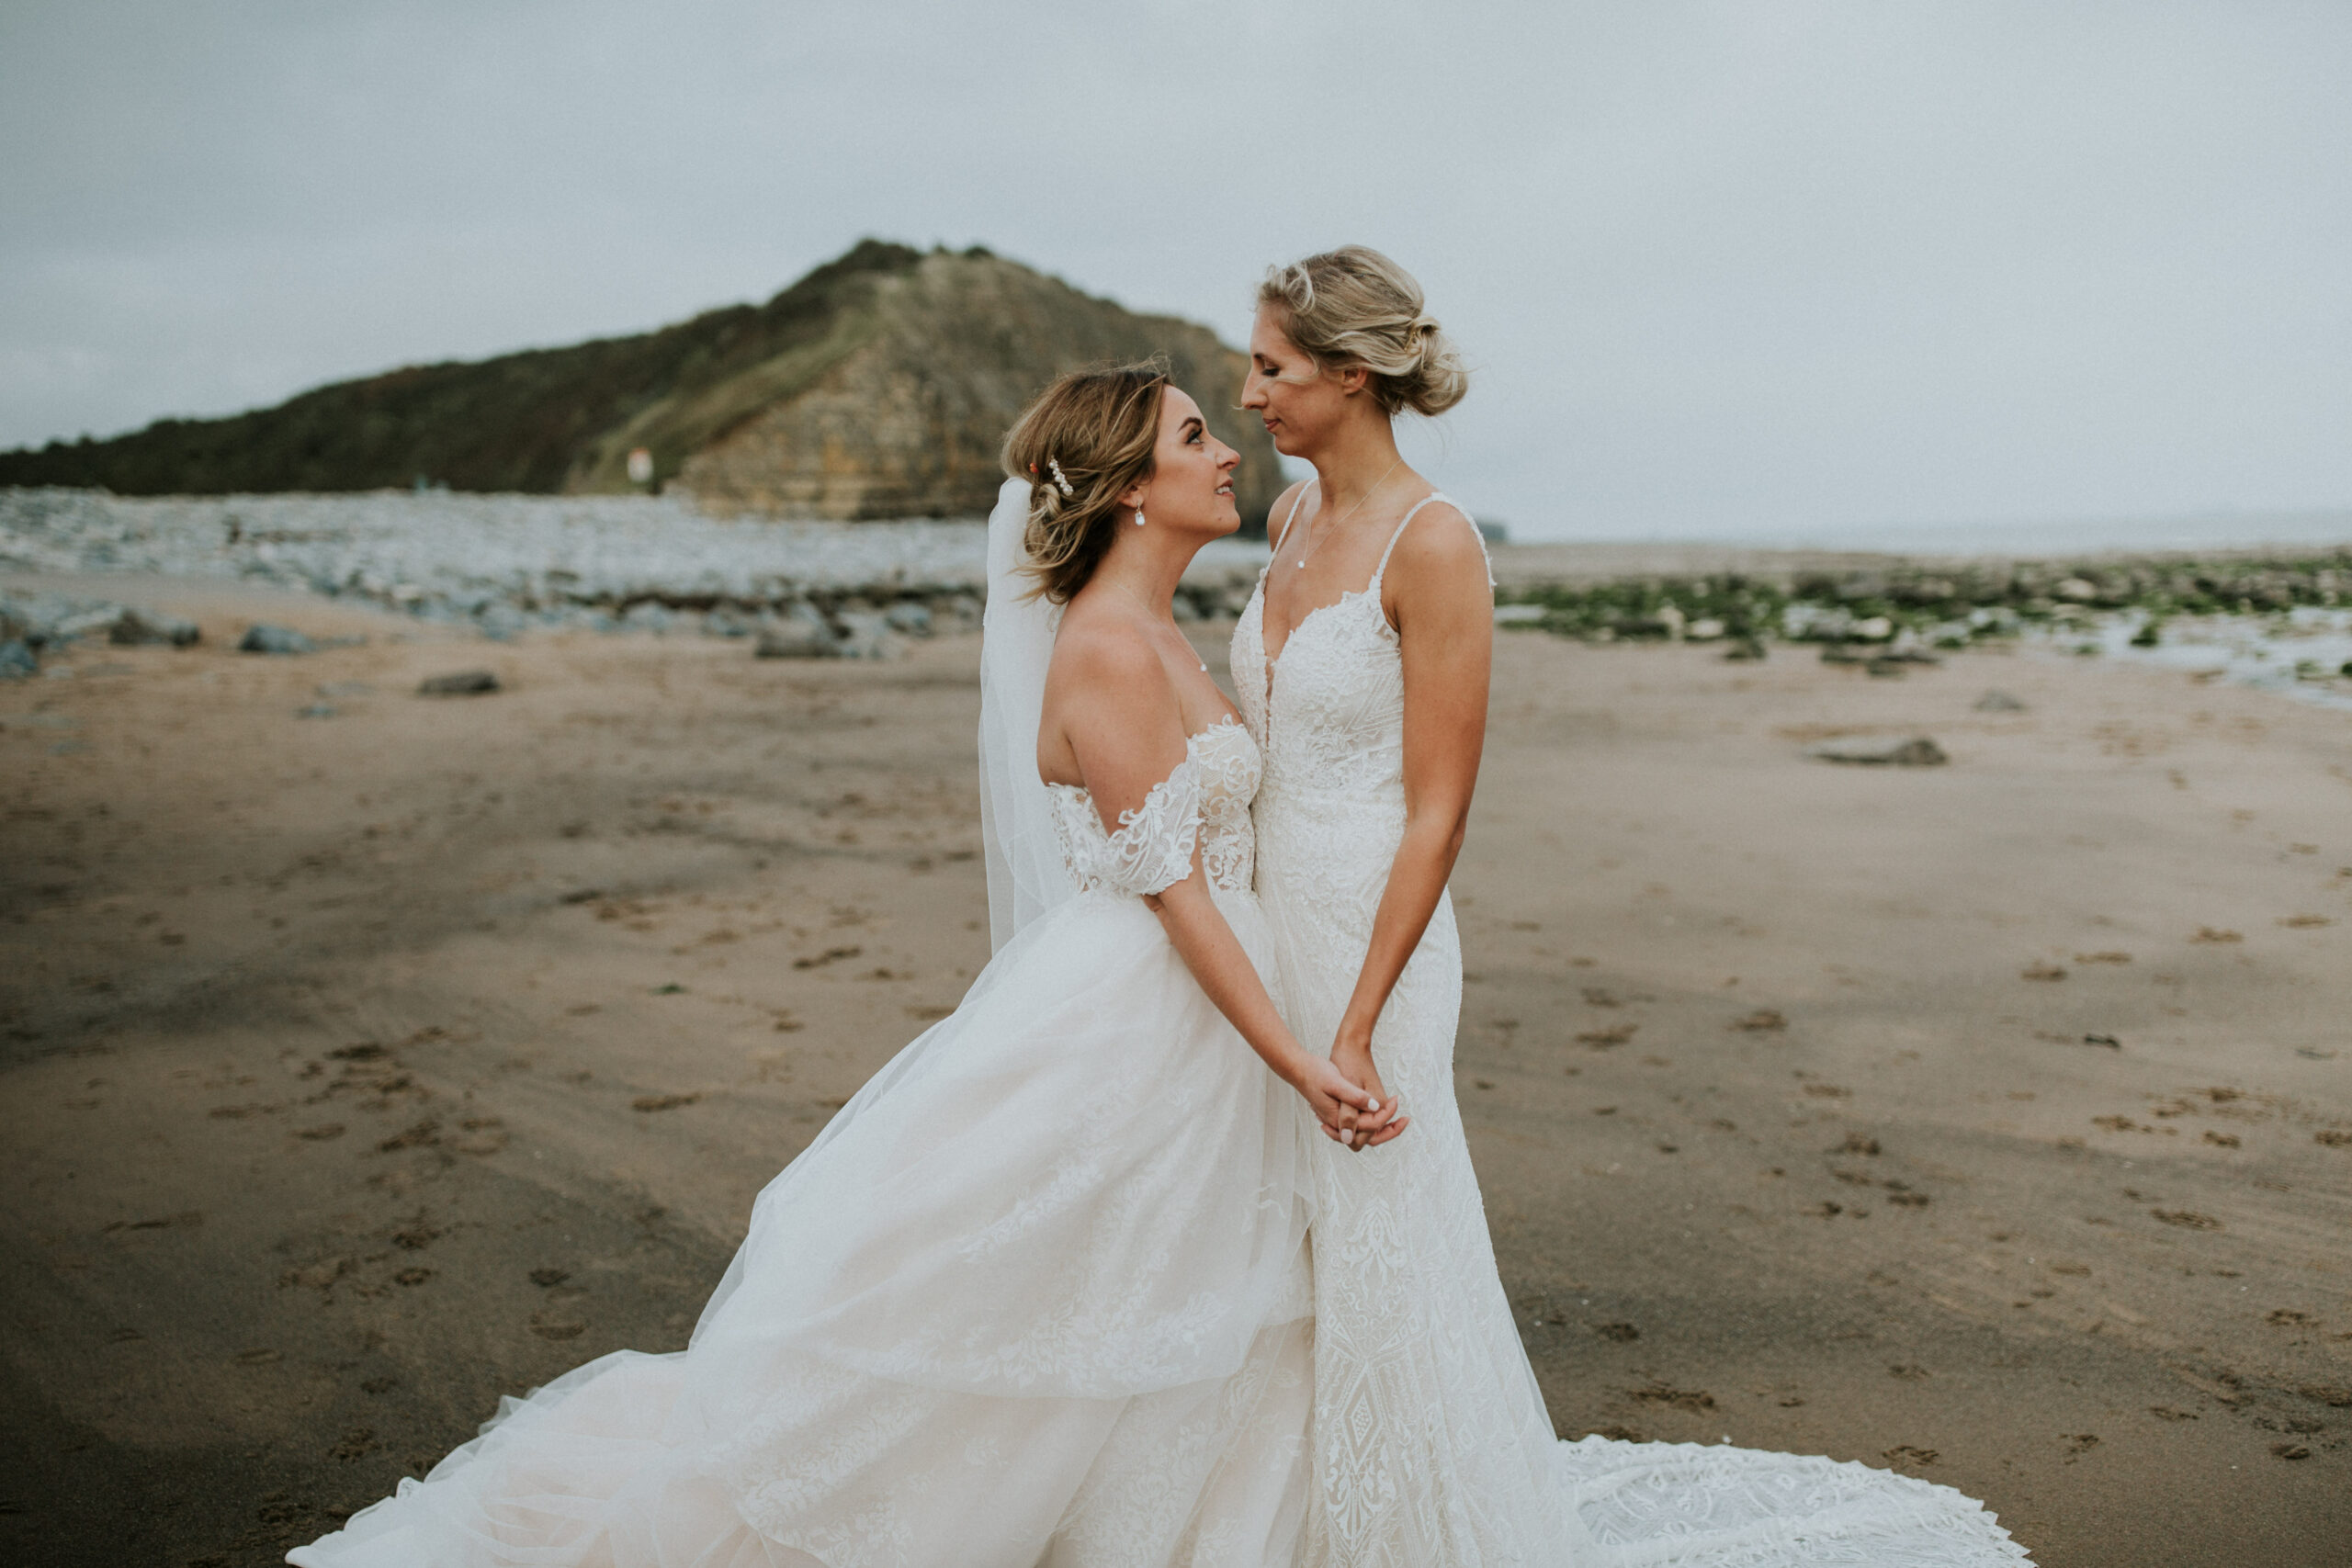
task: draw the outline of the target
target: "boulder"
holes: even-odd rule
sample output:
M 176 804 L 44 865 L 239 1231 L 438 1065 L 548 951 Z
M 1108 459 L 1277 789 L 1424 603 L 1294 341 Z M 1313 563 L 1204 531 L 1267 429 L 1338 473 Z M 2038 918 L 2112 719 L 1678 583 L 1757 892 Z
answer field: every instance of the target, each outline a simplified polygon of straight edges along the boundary
M 755 649 L 755 657 L 763 659 L 826 659 L 841 657 L 841 639 L 831 626 L 814 607 L 804 602 L 796 602 L 781 616 L 763 625 Z
M 418 686 L 419 694 L 430 696 L 449 696 L 495 694 L 503 688 L 494 671 L 484 670 L 470 670 L 428 677 Z
M 902 650 L 899 639 L 894 634 L 886 615 L 868 612 L 844 610 L 839 614 L 840 637 L 839 657 L 862 660 L 882 660 L 895 657 Z
M 200 629 L 194 621 L 156 612 L 125 607 L 109 630 L 109 642 L 119 646 L 151 646 L 161 645 L 181 648 L 191 647 L 200 640 Z
M 494 601 L 478 608 L 473 616 L 481 635 L 489 639 L 502 642 L 514 640 L 529 625 L 521 612 L 503 601 Z
M 264 623 L 251 625 L 238 645 L 238 650 L 242 652 L 278 655 L 304 654 L 313 651 L 317 645 L 305 635 L 287 627 Z
M 39 660 L 32 648 L 21 637 L 0 641 L 0 680 L 23 679 L 38 673 Z

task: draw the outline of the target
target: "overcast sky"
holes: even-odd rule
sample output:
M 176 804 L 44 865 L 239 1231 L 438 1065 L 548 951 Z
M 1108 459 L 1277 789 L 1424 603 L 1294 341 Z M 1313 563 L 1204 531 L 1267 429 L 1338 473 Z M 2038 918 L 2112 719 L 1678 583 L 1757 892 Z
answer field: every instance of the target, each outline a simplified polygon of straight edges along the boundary
M 2127 0 L 1430 4 L 1130 0 L 1130 4 L 606 4 L 600 0 L 11 0 L 0 26 L 0 446 L 125 430 L 166 414 L 220 414 L 391 366 L 645 329 L 717 304 L 763 298 L 865 235 L 991 248 L 1137 308 L 1181 312 L 1245 339 L 1252 284 L 1266 263 L 1349 240 L 1379 245 L 1413 269 L 1481 372 L 1469 401 L 1410 447 L 1451 492 L 1527 536 L 1757 536 L 2068 518 L 2352 507 L 2352 4 Z

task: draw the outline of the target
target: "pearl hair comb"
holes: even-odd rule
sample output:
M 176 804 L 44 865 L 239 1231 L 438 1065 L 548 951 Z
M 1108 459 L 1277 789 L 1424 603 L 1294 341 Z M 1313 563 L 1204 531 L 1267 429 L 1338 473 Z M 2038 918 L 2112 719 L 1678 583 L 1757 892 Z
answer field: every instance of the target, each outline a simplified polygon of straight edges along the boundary
M 1049 457 L 1047 465 L 1054 482 L 1066 499 L 1075 496 L 1074 488 L 1064 475 L 1057 459 Z

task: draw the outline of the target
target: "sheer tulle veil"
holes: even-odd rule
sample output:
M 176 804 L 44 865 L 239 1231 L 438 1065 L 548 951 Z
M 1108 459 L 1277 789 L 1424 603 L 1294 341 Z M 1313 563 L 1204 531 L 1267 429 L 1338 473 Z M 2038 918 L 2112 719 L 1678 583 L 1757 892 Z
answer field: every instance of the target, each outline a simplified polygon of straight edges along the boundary
M 1001 951 L 1019 931 L 1070 895 L 1036 759 L 1043 693 L 1061 609 L 1030 593 L 1035 582 L 1019 570 L 1027 558 L 1024 541 L 1032 488 L 1025 480 L 1007 479 L 989 520 L 981 671 L 982 704 L 978 732 L 980 790 L 992 949 Z

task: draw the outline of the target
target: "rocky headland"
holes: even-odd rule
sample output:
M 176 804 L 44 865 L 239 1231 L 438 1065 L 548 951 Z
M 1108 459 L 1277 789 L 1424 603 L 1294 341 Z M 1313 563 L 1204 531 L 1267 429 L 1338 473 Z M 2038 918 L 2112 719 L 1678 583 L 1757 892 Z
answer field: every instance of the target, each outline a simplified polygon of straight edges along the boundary
M 654 332 L 466 362 L 415 366 L 313 389 L 275 407 L 220 419 L 160 421 L 132 434 L 0 453 L 0 486 L 66 486 L 139 495 L 356 491 L 444 487 L 459 491 L 583 495 L 688 491 L 708 510 L 841 520 L 984 515 L 999 484 L 998 446 L 1021 408 L 1055 376 L 1087 364 L 1166 355 L 1177 382 L 1197 394 L 1215 433 L 1244 455 L 1237 493 L 1245 519 L 1259 525 L 1283 482 L 1265 432 L 1234 414 L 1245 359 L 1204 327 L 1172 317 L 1136 313 L 982 249 L 929 252 L 869 239 L 761 304 L 727 307 Z

